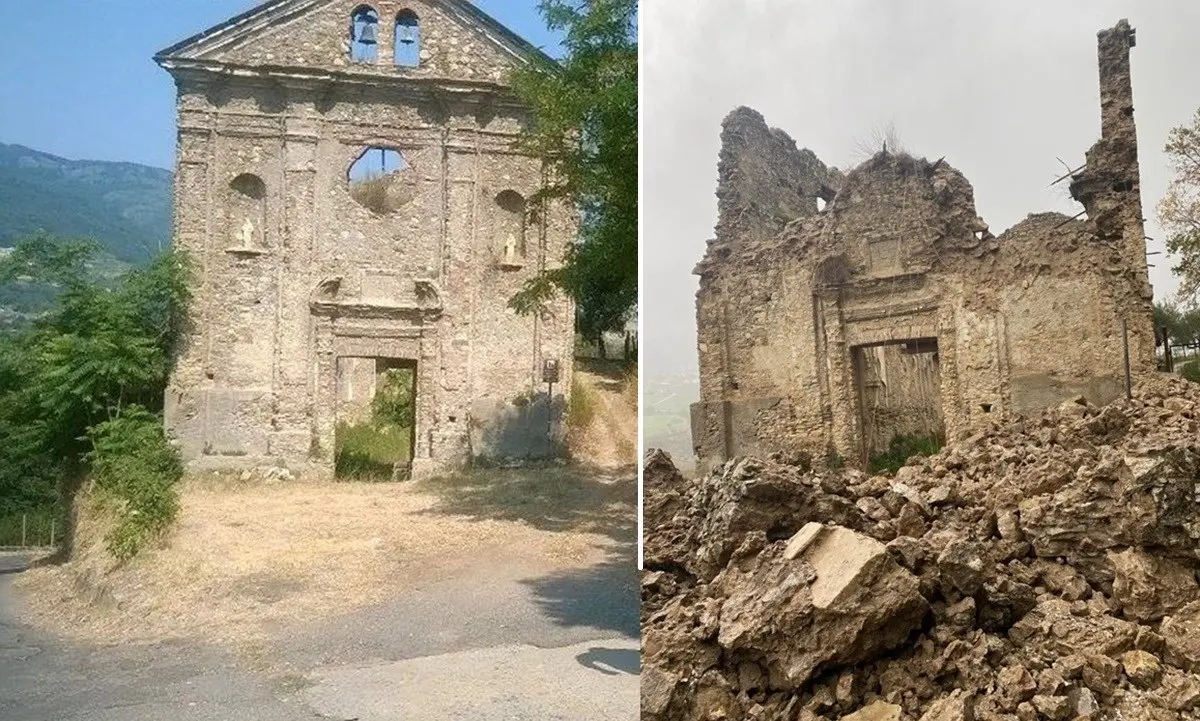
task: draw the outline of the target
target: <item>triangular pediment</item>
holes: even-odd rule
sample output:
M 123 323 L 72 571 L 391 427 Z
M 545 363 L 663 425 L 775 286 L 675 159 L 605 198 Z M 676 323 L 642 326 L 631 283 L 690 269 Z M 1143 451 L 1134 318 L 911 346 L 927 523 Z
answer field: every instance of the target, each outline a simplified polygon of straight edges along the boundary
M 359 0 L 271 0 L 161 51 L 154 59 L 168 69 L 181 64 L 283 68 L 360 73 L 365 75 L 396 74 L 418 77 L 442 77 L 498 81 L 512 69 L 528 62 L 554 62 L 551 58 L 467 0 L 378 0 L 366 3 Z M 365 61 L 351 53 L 352 14 L 364 7 L 372 8 L 377 18 L 377 58 Z M 393 61 L 393 47 L 403 47 L 395 36 L 397 19 L 402 15 L 415 15 L 418 20 L 420 62 L 416 67 L 398 66 Z

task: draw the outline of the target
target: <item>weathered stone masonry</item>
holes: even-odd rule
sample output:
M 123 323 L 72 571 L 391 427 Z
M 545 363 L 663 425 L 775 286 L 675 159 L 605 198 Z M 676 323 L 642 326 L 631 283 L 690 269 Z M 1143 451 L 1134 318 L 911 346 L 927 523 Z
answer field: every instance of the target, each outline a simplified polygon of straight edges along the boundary
M 840 456 L 858 465 L 883 448 L 893 435 L 921 430 L 957 436 L 1006 413 L 1025 413 L 1080 395 L 1100 404 L 1124 393 L 1124 331 L 1127 323 L 1131 370 L 1135 375 L 1154 369 L 1152 294 L 1147 273 L 1129 59 L 1135 36 L 1126 20 L 1099 34 L 1102 136 L 1070 179 L 1070 191 L 1087 212 L 1074 219 L 1055 213 L 1033 214 L 996 238 L 976 213 L 971 184 L 951 165 L 884 151 L 846 174 L 826 166 L 751 109 L 737 108 L 723 123 L 716 235 L 695 272 L 700 276 L 697 309 L 701 401 L 692 407 L 693 441 L 702 469 L 740 455 L 805 452 L 817 458 Z
M 474 456 L 535 456 L 551 452 L 561 432 L 562 392 L 570 388 L 573 307 L 560 299 L 537 317 L 516 316 L 506 301 L 532 274 L 559 263 L 578 223 L 570 207 L 527 202 L 544 183 L 542 164 L 515 151 L 512 143 L 529 116 L 505 84 L 510 71 L 540 53 L 465 0 L 378 0 L 368 5 L 348 0 L 274 0 L 159 53 L 155 58 L 177 81 L 178 111 L 175 241 L 197 264 L 192 333 L 167 389 L 167 427 L 193 467 L 233 467 L 267 463 L 331 470 L 337 410 L 339 359 L 383 358 L 416 364 L 415 474 L 461 465 Z M 371 209 L 352 198 L 347 170 L 368 147 L 399 152 L 408 166 L 389 176 L 386 209 Z M 377 21 L 377 58 L 355 63 L 353 17 L 368 11 Z M 393 64 L 394 25 L 416 22 L 419 63 L 411 68 Z M 547 400 L 540 370 L 546 360 L 558 360 L 562 374 L 553 400 Z

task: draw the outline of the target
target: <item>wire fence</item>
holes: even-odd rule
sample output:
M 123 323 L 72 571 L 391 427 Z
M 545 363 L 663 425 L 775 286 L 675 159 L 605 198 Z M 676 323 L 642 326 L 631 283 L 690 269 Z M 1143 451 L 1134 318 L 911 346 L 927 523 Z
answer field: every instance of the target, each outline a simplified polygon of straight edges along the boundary
M 62 539 L 63 524 L 54 511 L 41 511 L 16 514 L 0 517 L 0 550 L 18 550 L 56 547 Z

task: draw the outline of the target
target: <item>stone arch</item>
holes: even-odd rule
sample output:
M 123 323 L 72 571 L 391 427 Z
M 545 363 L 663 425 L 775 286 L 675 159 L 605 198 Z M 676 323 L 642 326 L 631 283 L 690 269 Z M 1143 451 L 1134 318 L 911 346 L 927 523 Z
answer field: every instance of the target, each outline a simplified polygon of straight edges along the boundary
M 378 62 L 379 14 L 372 6 L 364 4 L 357 7 L 350 13 L 349 42 L 349 52 L 350 60 L 355 63 L 372 64 Z
M 420 65 L 421 40 L 420 22 L 417 14 L 410 9 L 403 9 L 396 16 L 394 27 L 394 40 L 393 49 L 394 64 L 398 67 L 416 68 Z
M 247 250 L 263 249 L 267 246 L 266 225 L 266 186 L 263 180 L 257 175 L 248 172 L 237 175 L 229 184 L 226 203 L 230 244 L 234 249 Z
M 494 199 L 497 210 L 496 230 L 501 263 L 502 267 L 518 268 L 524 265 L 526 254 L 526 239 L 528 227 L 527 201 L 521 194 L 511 189 L 506 189 L 497 194 Z

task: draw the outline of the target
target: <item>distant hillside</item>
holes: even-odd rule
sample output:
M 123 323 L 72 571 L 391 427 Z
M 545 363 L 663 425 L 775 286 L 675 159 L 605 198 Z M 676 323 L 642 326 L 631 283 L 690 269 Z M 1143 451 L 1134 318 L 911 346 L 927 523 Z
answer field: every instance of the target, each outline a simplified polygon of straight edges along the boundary
M 95 239 L 120 261 L 136 264 L 143 263 L 170 242 L 172 215 L 172 173 L 166 170 L 132 163 L 69 160 L 21 146 L 0 144 L 0 247 L 10 246 L 22 237 L 40 229 L 58 236 Z

